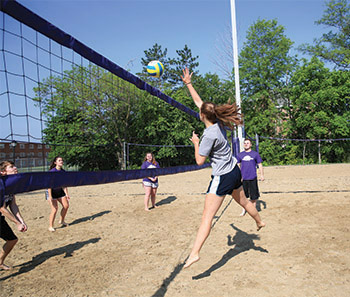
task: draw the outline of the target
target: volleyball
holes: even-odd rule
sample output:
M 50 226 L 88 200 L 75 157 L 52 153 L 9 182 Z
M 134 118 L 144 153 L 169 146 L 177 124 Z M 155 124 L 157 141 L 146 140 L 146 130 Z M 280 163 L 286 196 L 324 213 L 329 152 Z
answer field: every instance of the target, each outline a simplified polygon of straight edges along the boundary
M 155 77 L 159 77 L 163 74 L 164 70 L 164 66 L 163 65 L 160 61 L 156 60 L 152 60 L 154 61 L 149 62 L 147 66 L 147 71 L 150 76 Z

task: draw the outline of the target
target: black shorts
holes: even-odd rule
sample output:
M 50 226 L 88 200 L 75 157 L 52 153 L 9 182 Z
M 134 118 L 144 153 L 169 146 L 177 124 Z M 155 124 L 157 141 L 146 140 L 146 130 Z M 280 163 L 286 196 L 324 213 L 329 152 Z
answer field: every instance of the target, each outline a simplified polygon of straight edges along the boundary
M 246 197 L 251 199 L 252 200 L 257 200 L 260 196 L 257 179 L 256 177 L 254 180 L 243 180 L 243 186 Z
M 51 189 L 52 193 L 52 198 L 55 199 L 62 198 L 66 196 L 66 195 L 63 189 L 62 188 L 59 188 L 55 189 Z M 46 190 L 46 199 L 47 201 L 49 196 L 48 194 L 48 190 Z
M 4 239 L 5 241 L 16 240 L 17 238 L 17 237 L 14 233 L 10 227 L 7 223 L 4 216 L 0 216 L 0 238 Z
M 231 195 L 233 191 L 233 190 L 237 189 L 242 185 L 241 180 L 241 172 L 238 166 L 236 165 L 232 171 L 226 174 L 219 176 L 212 176 L 212 179 L 209 185 L 207 192 L 207 194 L 211 193 L 216 195 L 219 196 Z

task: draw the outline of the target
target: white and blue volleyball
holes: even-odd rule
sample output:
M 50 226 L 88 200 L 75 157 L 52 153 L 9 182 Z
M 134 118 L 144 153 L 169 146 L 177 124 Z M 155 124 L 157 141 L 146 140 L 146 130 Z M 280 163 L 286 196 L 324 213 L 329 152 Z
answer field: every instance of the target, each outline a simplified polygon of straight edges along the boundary
M 161 76 L 162 75 L 164 71 L 164 67 L 162 63 L 161 62 L 157 60 L 152 60 L 154 61 L 149 62 L 147 66 L 147 71 L 149 75 L 153 77 L 157 77 L 157 78 Z

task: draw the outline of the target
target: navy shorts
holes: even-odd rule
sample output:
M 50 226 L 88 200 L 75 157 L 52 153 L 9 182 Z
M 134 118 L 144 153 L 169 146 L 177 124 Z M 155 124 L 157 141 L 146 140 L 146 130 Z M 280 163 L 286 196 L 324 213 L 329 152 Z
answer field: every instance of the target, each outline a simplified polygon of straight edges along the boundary
M 51 189 L 52 193 L 52 199 L 56 199 L 65 197 L 66 195 L 63 189 L 62 188 L 58 188 L 56 189 Z M 48 190 L 45 191 L 46 196 L 46 200 L 48 200 L 49 197 Z
M 243 186 L 245 194 L 246 197 L 251 199 L 252 200 L 257 200 L 260 196 L 258 186 L 257 178 L 253 179 L 255 180 L 243 180 Z
M 237 189 L 242 185 L 241 178 L 241 172 L 238 166 L 236 165 L 232 171 L 226 174 L 219 176 L 213 176 L 208 188 L 207 193 L 208 194 L 210 193 L 219 196 L 231 195 L 233 191 L 233 190 Z
M 10 227 L 7 223 L 4 216 L 0 216 L 0 238 L 4 239 L 5 241 L 16 240 L 17 238 L 17 237 L 14 233 Z

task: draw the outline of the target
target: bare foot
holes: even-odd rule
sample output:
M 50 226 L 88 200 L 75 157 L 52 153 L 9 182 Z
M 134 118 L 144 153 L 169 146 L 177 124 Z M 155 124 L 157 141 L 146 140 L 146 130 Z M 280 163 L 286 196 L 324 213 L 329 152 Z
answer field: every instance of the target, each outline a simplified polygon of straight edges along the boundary
M 0 270 L 11 270 L 12 268 L 4 264 L 1 264 L 0 266 Z
M 151 206 L 154 208 L 158 208 L 158 206 L 156 205 Z
M 200 257 L 199 256 L 195 256 L 191 257 L 191 255 L 187 260 L 184 266 L 184 268 L 188 268 L 189 267 L 194 263 L 200 260 Z
M 61 227 L 65 227 L 69 226 L 69 224 L 63 221 L 64 222 L 59 221 L 59 225 L 60 224 L 63 226 Z
M 144 210 L 149 212 L 151 210 L 148 208 L 144 208 L 146 209 Z
M 257 224 L 257 231 L 258 231 L 262 228 L 266 226 L 267 225 L 263 222 L 259 223 L 261 224 Z
M 51 232 L 55 232 L 55 229 L 53 227 L 49 227 L 48 230 Z

